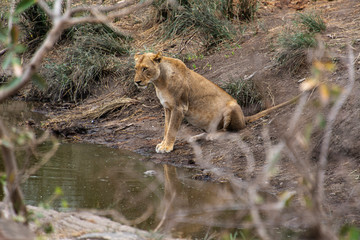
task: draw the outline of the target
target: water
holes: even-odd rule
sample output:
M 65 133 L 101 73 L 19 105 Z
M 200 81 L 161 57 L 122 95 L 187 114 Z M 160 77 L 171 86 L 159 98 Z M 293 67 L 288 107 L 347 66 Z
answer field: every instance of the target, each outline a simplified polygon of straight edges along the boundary
M 54 194 L 55 188 L 59 187 L 64 193 L 62 200 L 66 200 L 69 209 L 86 208 L 92 208 L 105 209 L 111 206 L 114 200 L 113 198 L 116 191 L 117 183 L 117 178 L 127 182 L 133 182 L 137 179 L 130 177 L 128 173 L 133 171 L 138 172 L 146 171 L 146 167 L 138 161 L 139 156 L 130 152 L 112 149 L 99 145 L 75 143 L 62 143 L 53 158 L 38 171 L 33 175 L 29 179 L 23 186 L 24 193 L 26 202 L 31 205 L 37 205 L 50 199 Z M 54 208 L 61 208 L 60 202 L 56 200 Z M 146 182 L 147 178 L 141 179 Z
M 21 101 L 9 101 L 2 104 L 0 104 L 0 116 L 1 118 L 7 126 L 13 126 L 11 127 L 17 126 L 24 125 L 25 122 L 39 122 L 45 119 L 44 115 L 36 111 L 35 112 L 35 107 L 33 103 L 28 103 Z
M 65 211 L 80 209 L 116 210 L 117 216 L 130 224 L 146 230 L 152 230 L 157 227 L 164 231 L 171 232 L 176 236 L 188 236 L 202 238 L 210 231 L 226 229 L 226 222 L 233 219 L 232 213 L 228 211 L 221 212 L 220 219 L 203 212 L 203 208 L 210 209 L 233 202 L 231 190 L 228 185 L 195 181 L 191 179 L 192 173 L 187 170 L 176 168 L 172 166 L 164 166 L 142 161 L 142 156 L 125 150 L 114 149 L 99 145 L 78 143 L 67 143 L 63 142 L 60 146 L 55 155 L 22 185 L 26 204 L 37 206 L 45 203 L 58 210 Z M 40 121 L 45 118 L 34 110 L 33 104 L 13 101 L 0 105 L 0 115 L 7 125 L 18 126 L 24 125 L 24 121 Z M 46 152 L 50 147 L 49 142 L 40 146 L 38 152 Z M 61 188 L 63 195 L 54 199 L 56 188 Z M 21 166 L 25 155 L 20 153 L 16 155 Z M 223 225 L 223 228 L 213 228 L 213 225 Z M 31 159 L 32 164 L 37 161 L 35 159 Z M 0 168 L 3 168 L 1 160 Z

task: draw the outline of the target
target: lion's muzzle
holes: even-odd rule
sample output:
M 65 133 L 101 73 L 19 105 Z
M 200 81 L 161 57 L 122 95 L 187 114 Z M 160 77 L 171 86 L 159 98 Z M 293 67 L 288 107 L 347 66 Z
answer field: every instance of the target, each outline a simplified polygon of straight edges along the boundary
M 147 84 L 142 84 L 142 81 L 135 81 L 135 85 L 139 88 L 143 89 L 147 87 Z

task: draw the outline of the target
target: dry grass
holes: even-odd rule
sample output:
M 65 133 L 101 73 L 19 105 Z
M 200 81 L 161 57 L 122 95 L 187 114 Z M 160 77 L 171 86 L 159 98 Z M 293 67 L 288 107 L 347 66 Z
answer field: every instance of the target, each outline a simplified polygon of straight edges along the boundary
M 286 27 L 279 36 L 278 40 L 279 52 L 277 57 L 277 61 L 282 68 L 287 69 L 290 73 L 295 73 L 307 65 L 307 55 L 309 49 L 317 47 L 317 43 L 316 34 L 324 31 L 326 28 L 325 24 L 322 18 L 317 14 L 313 12 L 303 13 L 296 15 L 292 25 Z

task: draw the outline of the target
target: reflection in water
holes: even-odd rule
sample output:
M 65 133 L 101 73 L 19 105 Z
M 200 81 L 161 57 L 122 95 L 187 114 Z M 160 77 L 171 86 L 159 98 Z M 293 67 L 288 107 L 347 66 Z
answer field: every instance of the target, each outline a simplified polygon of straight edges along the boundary
M 29 121 L 40 122 L 40 121 L 45 119 L 45 118 L 42 114 L 33 111 L 33 104 L 24 102 L 22 101 L 8 101 L 0 105 L 0 116 L 1 118 L 7 126 L 17 126 L 24 123 L 24 121 Z
M 193 236 L 191 237 L 203 238 L 206 234 L 215 230 L 224 230 L 230 228 L 226 226 L 233 226 L 232 224 L 228 225 L 228 221 L 236 221 L 235 211 L 229 211 L 229 206 L 234 205 L 234 194 L 229 184 L 221 184 L 208 182 L 204 182 L 193 180 L 185 176 L 182 176 L 184 172 L 172 166 L 164 165 L 164 171 L 165 191 L 161 206 L 161 223 L 157 226 L 167 232 L 173 232 L 176 228 L 176 234 L 180 237 Z M 213 228 L 216 226 L 222 226 L 219 228 Z
M 84 144 L 72 144 L 66 143 L 61 144 L 55 156 L 24 184 L 23 189 L 26 200 L 28 204 L 35 205 L 50 198 L 53 194 L 56 187 L 60 187 L 64 193 L 64 198 L 68 203 L 70 208 L 98 208 L 102 209 L 110 207 L 113 201 L 113 195 L 117 186 L 116 179 L 110 179 L 109 171 L 115 171 L 120 175 L 119 179 L 123 179 L 124 172 L 131 170 L 134 171 L 142 171 L 144 167 L 139 164 L 128 169 L 128 162 L 133 162 L 139 158 L 137 155 L 127 152 L 96 145 Z M 130 169 L 133 167 L 139 167 L 139 169 Z M 53 207 L 59 208 L 60 204 Z
M 97 209 L 115 209 L 126 219 L 135 221 L 150 209 L 154 210 L 148 219 L 136 226 L 145 229 L 154 229 L 158 226 L 159 231 L 172 232 L 179 236 L 204 236 L 211 225 L 211 216 L 206 214 L 196 214 L 207 208 L 223 205 L 232 199 L 227 185 L 195 181 L 189 178 L 190 173 L 172 166 L 163 166 L 141 161 L 138 155 L 131 152 L 108 148 L 103 146 L 90 144 L 75 144 L 63 143 L 59 148 L 55 156 L 25 183 L 22 187 L 26 203 L 35 206 L 51 198 L 56 187 L 60 187 L 64 193 L 62 200 L 66 200 L 70 209 L 88 208 Z M 60 200 L 51 205 L 56 209 L 62 210 Z M 156 174 L 152 176 L 145 175 L 149 170 L 153 170 Z M 195 224 L 191 221 L 203 223 Z M 186 224 L 187 220 L 191 224 Z

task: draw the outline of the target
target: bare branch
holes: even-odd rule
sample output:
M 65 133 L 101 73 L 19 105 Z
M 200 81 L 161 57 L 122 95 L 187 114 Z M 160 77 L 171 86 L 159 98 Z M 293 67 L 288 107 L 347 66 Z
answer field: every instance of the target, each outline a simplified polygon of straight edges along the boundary
M 319 167 L 317 179 L 318 193 L 319 201 L 323 200 L 323 190 L 324 172 L 326 168 L 327 164 L 327 160 L 331 137 L 334 123 L 339 112 L 341 108 L 350 94 L 353 88 L 355 82 L 354 63 L 354 57 L 352 48 L 349 45 L 348 63 L 347 62 L 349 78 L 348 76 L 349 81 L 344 90 L 339 97 L 339 98 L 331 109 L 327 118 L 325 130 L 324 137 L 321 147 L 319 163 Z
M 123 1 L 118 3 L 114 5 L 108 6 L 97 5 L 87 6 L 79 6 L 74 8 L 70 10 L 71 12 L 71 16 L 72 16 L 77 13 L 84 12 L 89 12 L 94 9 L 100 12 L 104 12 L 104 13 L 121 9 L 129 6 L 134 4 L 135 2 L 135 0 L 129 0 L 127 1 Z
M 15 155 L 13 150 L 11 146 L 7 146 L 7 142 L 9 142 L 8 137 L 9 139 L 5 126 L 0 118 L 0 135 L 1 151 L 4 164 L 7 177 L 7 188 L 13 208 L 16 214 L 19 214 L 26 217 L 27 213 L 26 207 L 24 203 L 23 196 L 19 185 L 18 174 L 18 170 Z
M 47 3 L 43 0 L 38 0 L 37 3 L 45 12 L 49 17 L 53 18 L 53 13 L 51 9 L 49 7 Z
M 107 26 L 115 32 L 121 35 L 126 36 L 130 36 L 129 33 L 124 33 L 126 32 L 121 31 L 115 26 L 114 25 L 108 17 L 96 9 L 92 9 L 91 12 L 92 13 L 94 17 L 96 17 L 99 21 Z
M 71 0 L 67 0 L 66 5 L 66 10 L 70 10 L 71 8 L 72 1 Z
M 127 8 L 121 9 L 120 11 L 113 13 L 109 13 L 107 16 L 108 19 L 111 20 L 116 18 L 120 18 L 128 15 L 131 13 L 136 11 L 142 8 L 149 6 L 153 3 L 153 0 L 148 0 L 148 1 L 134 5 L 131 6 Z M 100 19 L 92 17 L 93 16 L 87 16 L 89 17 L 85 17 L 73 18 L 68 22 L 72 25 L 84 23 L 98 23 L 102 22 Z
M 45 155 L 43 157 L 42 155 L 41 161 L 34 166 L 27 170 L 25 172 L 22 176 L 21 182 L 23 183 L 27 181 L 27 180 L 31 175 L 35 173 L 44 165 L 49 161 L 51 157 L 53 157 L 57 150 L 60 144 L 59 143 L 53 136 L 52 138 L 52 147 L 50 151 L 47 151 Z M 41 140 L 38 141 L 34 144 L 36 145 L 40 144 L 46 140 L 49 136 L 49 132 L 45 132 Z
M 62 0 L 55 0 L 53 11 L 53 13 L 55 17 L 55 18 L 59 18 L 61 16 L 62 10 Z
M 259 210 L 256 205 L 256 200 L 257 196 L 255 186 L 252 186 L 248 188 L 249 199 L 250 211 L 251 216 L 254 223 L 257 231 L 260 237 L 264 240 L 269 240 L 271 239 L 268 234 L 259 214 Z

